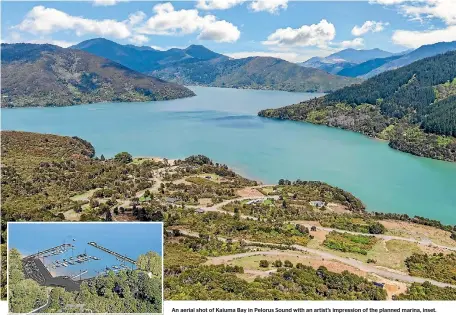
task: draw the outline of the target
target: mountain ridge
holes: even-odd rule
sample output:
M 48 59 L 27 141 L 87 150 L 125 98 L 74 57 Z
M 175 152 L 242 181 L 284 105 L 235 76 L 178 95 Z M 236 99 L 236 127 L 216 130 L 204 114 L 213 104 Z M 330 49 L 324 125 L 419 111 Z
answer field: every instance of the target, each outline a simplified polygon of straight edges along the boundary
M 2 107 L 47 106 L 62 106 L 111 101 L 116 102 L 145 101 L 164 100 L 193 96 L 194 94 L 191 90 L 179 85 L 141 74 L 113 61 L 93 55 L 84 51 L 60 47 L 48 44 L 23 44 L 1 44 L 2 76 Z
M 281 59 L 270 57 L 251 57 L 239 59 L 233 59 L 221 54 L 212 51 L 201 45 L 191 45 L 185 49 L 173 48 L 166 51 L 151 50 L 130 45 L 121 45 L 105 39 L 94 39 L 82 42 L 73 47 L 113 60 L 137 71 L 179 84 L 238 88 L 261 89 L 280 90 L 298 92 L 325 92 L 332 91 L 345 86 L 361 82 L 360 79 L 349 78 L 327 74 L 323 71 L 319 70 L 304 68 Z
M 304 62 L 298 64 L 305 67 L 317 68 L 323 70 L 332 74 L 336 74 L 342 70 L 348 67 L 353 67 L 359 64 L 367 61 L 372 59 L 389 57 L 394 54 L 377 48 L 368 50 L 357 50 L 352 48 L 348 48 L 337 52 L 330 55 L 326 57 L 313 57 Z

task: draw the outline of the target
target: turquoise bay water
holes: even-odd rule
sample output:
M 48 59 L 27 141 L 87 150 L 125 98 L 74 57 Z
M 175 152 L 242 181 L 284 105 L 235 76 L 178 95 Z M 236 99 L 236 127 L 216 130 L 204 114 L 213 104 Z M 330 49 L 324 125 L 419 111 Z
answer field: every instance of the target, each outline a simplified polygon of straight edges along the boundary
M 389 148 L 387 143 L 371 139 L 356 133 L 304 123 L 266 119 L 255 116 L 260 109 L 284 106 L 320 95 L 319 94 L 192 87 L 198 96 L 192 98 L 161 102 L 137 103 L 106 103 L 59 108 L 2 109 L 2 129 L 31 131 L 81 137 L 91 142 L 94 146 L 98 155 L 112 156 L 121 151 L 127 151 L 136 156 L 161 156 L 171 158 L 181 158 L 194 154 L 204 154 L 219 162 L 227 164 L 246 176 L 268 183 L 276 183 L 280 178 L 324 181 L 349 191 L 361 199 L 371 211 L 403 213 L 437 219 L 450 224 L 456 224 L 456 164 L 415 157 Z
M 88 270 L 81 278 L 87 278 L 95 276 L 100 272 L 104 272 L 106 267 L 118 266 L 122 263 L 113 256 L 86 243 L 93 241 L 104 247 L 135 260 L 142 254 L 152 250 L 162 256 L 162 224 L 154 223 L 139 224 L 135 223 L 83 223 L 79 224 L 65 223 L 43 223 L 35 224 L 13 223 L 8 225 L 8 248 L 16 248 L 25 256 L 64 244 L 71 244 L 75 247 L 61 254 L 44 258 L 45 265 L 51 264 L 57 260 L 61 261 L 84 253 L 99 258 L 99 260 L 91 260 L 87 262 L 53 269 L 49 267 L 48 270 L 55 275 L 77 275 L 83 270 Z M 133 266 L 129 263 L 124 263 L 130 268 Z

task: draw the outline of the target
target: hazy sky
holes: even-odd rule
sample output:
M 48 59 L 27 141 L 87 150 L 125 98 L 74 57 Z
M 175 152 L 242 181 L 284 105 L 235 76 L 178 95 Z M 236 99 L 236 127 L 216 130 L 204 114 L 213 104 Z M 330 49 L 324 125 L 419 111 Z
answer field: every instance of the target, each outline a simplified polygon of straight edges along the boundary
M 456 0 L 377 0 L 355 1 L 316 1 L 256 0 L 252 1 L 236 0 L 209 0 L 172 2 L 146 1 L 95 0 L 82 2 L 62 1 L 22 2 L 16 1 L 2 2 L 2 42 L 20 42 L 51 43 L 65 47 L 91 38 L 104 37 L 120 43 L 151 46 L 158 49 L 168 49 L 172 47 L 185 47 L 191 44 L 201 44 L 215 51 L 235 57 L 244 57 L 254 55 L 270 55 L 293 61 L 303 61 L 313 56 L 325 56 L 344 48 L 368 49 L 375 48 L 396 52 L 442 41 L 456 41 Z

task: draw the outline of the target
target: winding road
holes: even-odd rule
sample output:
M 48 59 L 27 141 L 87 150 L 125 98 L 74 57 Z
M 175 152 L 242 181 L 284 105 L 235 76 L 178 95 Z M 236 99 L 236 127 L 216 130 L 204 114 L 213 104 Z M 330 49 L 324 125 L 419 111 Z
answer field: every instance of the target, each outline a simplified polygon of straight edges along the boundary
M 382 277 L 403 282 L 411 283 L 415 282 L 422 283 L 427 281 L 439 287 L 449 287 L 456 288 L 456 285 L 449 284 L 429 279 L 407 275 L 398 271 L 387 270 L 359 261 L 355 259 L 342 257 L 328 252 L 299 245 L 292 245 L 289 247 L 299 252 L 305 252 L 316 255 L 324 259 L 329 260 L 337 261 L 356 268 L 367 273 L 372 273 Z M 275 250 L 263 251 L 249 252 L 223 256 L 219 256 L 213 259 L 213 261 L 222 260 L 230 260 L 238 258 L 261 255 L 285 255 L 307 257 L 307 255 L 300 253 L 294 253 Z M 242 240 L 247 244 L 259 244 L 267 246 L 277 246 L 279 244 Z M 199 237 L 198 233 L 183 230 L 179 230 L 181 234 L 194 237 Z M 220 240 L 226 242 L 226 239 L 221 237 L 216 237 Z M 232 241 L 239 241 L 241 240 L 232 239 Z
M 431 246 L 447 250 L 456 251 L 456 247 L 452 247 L 443 245 L 436 244 L 430 240 L 421 241 L 414 239 L 382 234 L 372 234 L 357 232 L 317 226 L 314 227 L 318 230 L 327 231 L 329 232 L 334 231 L 341 233 L 346 233 L 356 235 L 370 236 L 374 236 L 377 238 L 385 240 L 385 241 L 394 240 L 406 241 L 425 246 Z M 206 212 L 217 212 L 232 215 L 234 216 L 234 212 L 226 211 L 220 208 L 230 203 L 235 201 L 254 200 L 262 200 L 271 199 L 278 200 L 280 196 L 266 196 L 264 197 L 258 197 L 254 198 L 250 197 L 241 197 L 221 202 L 210 207 L 198 207 L 202 210 Z M 248 219 L 259 220 L 259 218 L 253 216 L 245 215 L 240 215 L 240 217 L 244 219 Z M 313 226 L 309 224 L 298 223 L 310 229 Z

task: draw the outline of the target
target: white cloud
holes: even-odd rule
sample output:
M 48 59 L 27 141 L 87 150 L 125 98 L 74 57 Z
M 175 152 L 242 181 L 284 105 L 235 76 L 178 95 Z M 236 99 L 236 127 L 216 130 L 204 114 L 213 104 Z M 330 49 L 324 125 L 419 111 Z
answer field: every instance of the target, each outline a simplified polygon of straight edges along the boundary
M 392 40 L 397 44 L 412 48 L 416 48 L 423 45 L 446 41 L 451 41 L 456 40 L 456 7 L 455 0 L 370 0 L 370 3 L 374 3 L 386 5 L 393 5 L 399 12 L 408 17 L 415 20 L 438 19 L 447 24 L 446 28 L 437 29 L 433 28 L 424 31 L 402 30 L 396 30 L 393 34 Z
M 366 21 L 361 27 L 357 26 L 357 25 L 353 27 L 352 32 L 351 30 L 352 35 L 356 36 L 360 36 L 365 34 L 369 32 L 379 32 L 383 31 L 385 26 L 389 24 L 389 23 L 378 22 L 374 21 Z
M 199 0 L 197 4 L 197 8 L 204 10 L 225 10 L 235 6 L 243 3 L 248 0 Z
M 411 18 L 420 20 L 433 18 L 442 20 L 448 25 L 456 24 L 456 5 L 454 0 L 370 0 L 370 3 L 373 3 L 385 5 L 393 5 L 403 14 Z
M 452 25 L 444 29 L 431 30 L 423 31 L 417 31 L 399 30 L 395 31 L 392 38 L 394 43 L 407 47 L 412 48 L 417 48 L 423 45 L 434 44 L 434 43 L 456 41 L 456 25 Z
M 128 23 L 131 25 L 136 25 L 142 22 L 146 18 L 146 14 L 145 13 L 141 11 L 137 11 L 129 15 L 128 19 Z
M 120 0 L 93 0 L 93 5 L 98 6 L 109 6 L 116 5 L 118 3 L 122 1 Z M 126 0 L 122 0 L 124 1 Z
M 129 42 L 136 45 L 143 45 L 149 41 L 149 38 L 147 36 L 140 34 L 135 34 L 129 38 Z
M 171 3 L 156 4 L 153 9 L 155 15 L 148 19 L 143 26 L 136 30 L 143 34 L 168 35 L 172 35 L 189 34 L 199 32 L 198 38 L 204 40 L 213 40 L 217 42 L 235 42 L 240 36 L 240 31 L 233 24 L 223 20 L 219 21 L 215 16 L 211 15 L 200 16 L 198 11 L 194 9 L 186 10 L 184 9 L 176 11 Z
M 99 20 L 95 20 L 72 16 L 64 12 L 51 8 L 46 8 L 43 6 L 35 6 L 32 10 L 28 12 L 24 20 L 18 25 L 13 27 L 21 31 L 25 31 L 34 34 L 47 34 L 64 30 L 73 30 L 78 37 L 87 34 L 95 34 L 101 36 L 107 36 L 122 39 L 127 38 L 131 36 L 131 32 L 125 23 L 109 19 Z
M 250 4 L 250 8 L 255 12 L 266 11 L 270 13 L 276 13 L 281 9 L 285 10 L 286 9 L 288 4 L 288 0 L 255 0 Z
M 362 38 L 354 38 L 356 39 L 343 41 L 340 43 L 340 47 L 345 48 L 360 48 L 364 46 L 364 39 Z
M 235 42 L 240 36 L 240 31 L 234 26 L 230 23 L 226 21 L 222 20 L 223 21 L 212 21 L 203 26 L 202 30 L 198 36 L 198 39 L 203 40 L 212 40 L 218 42 Z
M 431 18 L 435 18 L 443 20 L 447 25 L 456 25 L 456 4 L 454 0 L 427 0 L 427 1 L 415 4 L 414 3 L 402 5 L 401 10 L 408 16 L 418 19 Z
M 262 43 L 266 45 L 287 46 L 311 46 L 326 47 L 330 41 L 335 38 L 336 32 L 334 25 L 323 19 L 318 24 L 304 25 L 297 29 L 293 29 L 289 27 L 284 29 L 278 29 L 273 33 L 268 36 L 267 40 Z
M 154 49 L 157 50 L 161 51 L 165 51 L 166 49 L 160 46 L 152 45 L 149 46 L 149 47 Z

